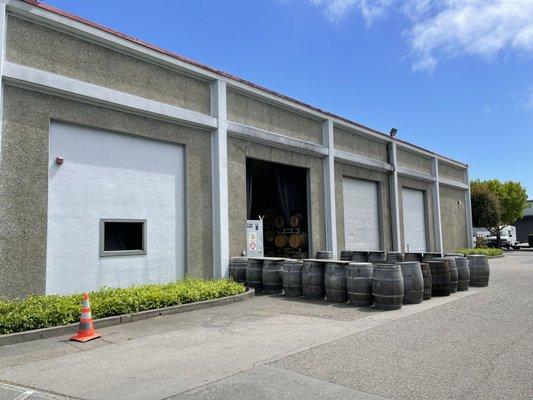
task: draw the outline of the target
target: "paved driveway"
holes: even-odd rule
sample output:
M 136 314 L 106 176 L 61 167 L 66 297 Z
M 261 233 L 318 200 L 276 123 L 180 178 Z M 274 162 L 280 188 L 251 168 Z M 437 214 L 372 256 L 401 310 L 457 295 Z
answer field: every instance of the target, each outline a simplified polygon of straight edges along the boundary
M 240 303 L 102 329 L 103 339 L 81 344 L 70 342 L 65 337 L 0 347 L 0 380 L 14 386 L 0 386 L 0 399 L 38 398 L 39 393 L 28 393 L 29 387 L 44 390 L 40 398 L 53 398 L 54 393 L 85 399 L 301 399 L 397 399 L 404 398 L 533 399 L 533 308 L 531 302 L 533 290 L 533 253 L 517 252 L 503 258 L 491 260 L 491 284 L 488 288 L 474 289 L 444 298 L 436 298 L 418 305 L 406 306 L 397 311 L 383 312 L 327 303 L 262 296 Z

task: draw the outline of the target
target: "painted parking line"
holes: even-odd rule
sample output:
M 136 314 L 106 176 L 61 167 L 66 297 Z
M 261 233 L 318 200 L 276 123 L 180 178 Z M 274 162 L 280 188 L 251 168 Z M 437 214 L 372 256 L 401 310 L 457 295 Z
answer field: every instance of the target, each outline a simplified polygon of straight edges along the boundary
M 28 388 L 0 382 L 0 400 L 66 400 L 69 398 L 55 395 L 43 392 L 41 392 Z

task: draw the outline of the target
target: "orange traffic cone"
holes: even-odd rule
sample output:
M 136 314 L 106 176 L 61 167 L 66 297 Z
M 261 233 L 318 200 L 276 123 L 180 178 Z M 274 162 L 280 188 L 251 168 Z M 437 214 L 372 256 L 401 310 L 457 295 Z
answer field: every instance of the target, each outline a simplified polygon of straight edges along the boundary
M 92 318 L 88 293 L 83 293 L 83 301 L 80 321 L 77 333 L 69 339 L 80 342 L 84 342 L 101 337 L 101 335 L 95 331 Z

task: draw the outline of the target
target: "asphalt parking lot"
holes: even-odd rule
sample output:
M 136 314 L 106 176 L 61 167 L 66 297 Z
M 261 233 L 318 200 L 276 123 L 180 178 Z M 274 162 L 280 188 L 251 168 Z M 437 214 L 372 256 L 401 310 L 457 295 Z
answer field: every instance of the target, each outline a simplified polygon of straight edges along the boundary
M 513 252 L 502 258 L 490 260 L 491 282 L 488 288 L 472 288 L 468 291 L 387 312 L 322 302 L 309 302 L 261 295 L 244 302 L 102 329 L 103 339 L 82 344 L 70 342 L 64 337 L 0 347 L 0 400 L 77 398 L 92 399 L 238 399 L 250 397 L 264 399 L 404 399 L 409 398 L 460 399 L 533 399 L 533 309 L 531 301 L 533 290 L 533 252 Z

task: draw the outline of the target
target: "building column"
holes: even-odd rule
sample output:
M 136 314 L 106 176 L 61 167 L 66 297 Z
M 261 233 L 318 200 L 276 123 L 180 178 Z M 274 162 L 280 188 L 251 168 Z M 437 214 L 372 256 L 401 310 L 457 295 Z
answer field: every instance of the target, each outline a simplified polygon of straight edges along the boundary
M 326 238 L 326 242 L 327 250 L 332 251 L 334 259 L 336 259 L 338 254 L 337 243 L 336 207 L 335 184 L 335 158 L 333 121 L 327 119 L 323 124 L 323 145 L 328 148 L 328 154 L 324 160 L 324 177 L 325 199 Z
M 432 174 L 435 178 L 435 182 L 433 184 L 433 207 L 434 215 L 435 237 L 436 247 L 438 252 L 443 252 L 442 227 L 441 221 L 440 190 L 439 175 L 438 164 L 438 160 L 435 156 L 432 160 Z
M 211 134 L 212 190 L 213 241 L 213 278 L 225 277 L 228 275 L 229 261 L 229 241 L 228 192 L 227 155 L 227 116 L 226 93 L 226 82 L 219 79 L 212 83 L 211 98 L 211 115 L 217 119 L 217 127 Z M 245 227 L 243 223 L 243 232 Z
M 389 150 L 389 163 L 393 165 L 393 170 L 390 176 L 390 204 L 391 214 L 392 236 L 393 251 L 401 251 L 401 241 L 399 213 L 399 187 L 397 167 L 398 164 L 397 159 L 397 146 L 394 140 L 390 143 Z
M 3 134 L 3 97 L 4 87 L 3 74 L 4 72 L 3 67 L 5 58 L 6 36 L 6 27 L 7 23 L 6 8 L 6 4 L 7 0 L 0 0 L 0 165 L 2 161 L 2 142 Z
M 468 188 L 465 192 L 466 216 L 467 232 L 468 240 L 467 247 L 472 249 L 473 245 L 473 225 L 472 218 L 471 195 L 470 188 L 469 173 L 467 168 L 464 172 L 465 178 L 465 182 L 468 186 Z

